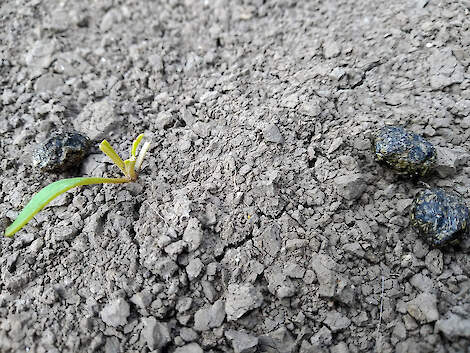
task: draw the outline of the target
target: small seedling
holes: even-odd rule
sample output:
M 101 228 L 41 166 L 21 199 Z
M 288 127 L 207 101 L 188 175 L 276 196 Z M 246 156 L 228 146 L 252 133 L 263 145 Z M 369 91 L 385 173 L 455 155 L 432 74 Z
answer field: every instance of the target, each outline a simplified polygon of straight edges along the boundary
M 75 187 L 85 185 L 111 183 L 127 183 L 136 181 L 143 162 L 144 157 L 150 146 L 149 142 L 144 143 L 137 157 L 136 155 L 137 149 L 144 135 L 140 134 L 132 144 L 130 159 L 123 161 L 111 146 L 108 141 L 103 140 L 99 146 L 102 152 L 106 154 L 123 173 L 125 177 L 117 178 L 87 177 L 79 177 L 60 180 L 48 185 L 35 194 L 30 201 L 20 213 L 16 219 L 5 231 L 5 236 L 11 237 L 25 225 L 41 210 L 49 203 L 58 196 Z

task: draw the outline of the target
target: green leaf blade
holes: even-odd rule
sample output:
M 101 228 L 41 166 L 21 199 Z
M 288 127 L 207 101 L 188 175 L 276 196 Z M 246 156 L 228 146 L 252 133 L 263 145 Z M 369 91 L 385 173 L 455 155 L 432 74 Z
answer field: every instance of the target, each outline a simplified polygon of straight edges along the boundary
M 133 143 L 132 145 L 131 152 L 131 157 L 136 157 L 136 152 L 139 145 L 144 136 L 144 134 L 140 134 Z
M 85 185 L 105 183 L 124 183 L 128 181 L 124 178 L 110 178 L 88 177 L 78 177 L 76 178 L 72 178 L 60 180 L 50 184 L 42 189 L 36 194 L 32 198 L 20 213 L 15 220 L 5 231 L 5 236 L 11 237 L 25 225 L 40 211 L 50 202 L 58 196 L 73 188 L 81 185 Z
M 114 149 L 112 147 L 107 140 L 103 140 L 100 144 L 99 146 L 100 150 L 108 156 L 118 167 L 125 175 L 125 167 L 124 162 Z

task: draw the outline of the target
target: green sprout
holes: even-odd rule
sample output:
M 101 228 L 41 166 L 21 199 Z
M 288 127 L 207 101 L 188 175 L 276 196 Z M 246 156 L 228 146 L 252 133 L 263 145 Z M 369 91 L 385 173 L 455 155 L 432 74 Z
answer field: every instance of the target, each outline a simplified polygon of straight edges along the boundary
M 11 237 L 25 225 L 40 211 L 49 203 L 58 196 L 75 187 L 85 185 L 108 183 L 127 183 L 136 181 L 145 156 L 150 146 L 149 142 L 144 143 L 137 157 L 137 149 L 144 135 L 140 134 L 132 144 L 130 159 L 123 161 L 111 146 L 108 141 L 103 140 L 99 146 L 102 152 L 106 154 L 123 173 L 125 177 L 117 178 L 87 177 L 78 177 L 65 179 L 54 182 L 45 187 L 35 194 L 29 202 L 20 213 L 16 219 L 5 231 L 5 236 Z

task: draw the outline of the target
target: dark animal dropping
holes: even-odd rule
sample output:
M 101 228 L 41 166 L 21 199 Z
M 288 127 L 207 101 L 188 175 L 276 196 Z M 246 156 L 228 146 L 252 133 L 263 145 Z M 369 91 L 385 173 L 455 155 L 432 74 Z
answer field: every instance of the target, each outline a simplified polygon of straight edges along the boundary
M 91 143 L 87 137 L 75 132 L 65 132 L 67 133 L 55 134 L 38 147 L 34 153 L 33 158 L 33 165 L 39 167 L 42 171 L 53 172 L 59 172 L 78 165 L 88 153 Z
M 468 227 L 470 220 L 470 213 L 462 198 L 456 194 L 448 192 L 444 190 L 435 188 L 436 189 L 427 189 L 419 193 L 413 201 L 410 213 L 411 224 L 421 235 L 427 242 L 435 246 L 442 246 L 457 240 L 468 232 Z
M 426 176 L 433 168 L 436 161 L 436 150 L 433 145 L 417 134 L 410 132 L 401 127 L 384 127 L 375 134 L 372 139 L 372 145 L 374 152 L 376 161 L 381 163 L 401 174 L 413 176 Z

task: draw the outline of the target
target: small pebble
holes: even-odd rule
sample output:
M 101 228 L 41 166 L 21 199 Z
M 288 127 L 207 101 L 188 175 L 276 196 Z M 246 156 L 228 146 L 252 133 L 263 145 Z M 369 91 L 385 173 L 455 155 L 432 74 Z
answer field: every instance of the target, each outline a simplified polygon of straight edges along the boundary
M 334 333 L 342 330 L 345 329 L 350 326 L 351 322 L 351 320 L 345 316 L 338 312 L 333 310 L 328 312 L 324 321 L 324 324 L 329 327 L 332 332 Z
M 279 129 L 276 125 L 272 124 L 269 124 L 263 131 L 263 135 L 266 141 L 274 143 L 282 144 L 284 143 L 284 139 Z
M 212 305 L 207 305 L 197 311 L 194 316 L 194 329 L 201 332 L 206 331 L 212 328 L 220 327 L 224 321 L 225 317 L 225 305 L 222 300 L 218 300 Z
M 123 326 L 127 324 L 127 319 L 130 314 L 130 306 L 123 298 L 119 298 L 107 304 L 100 313 L 100 315 L 104 323 L 112 327 Z
M 441 189 L 436 188 L 434 189 L 427 189 L 419 193 L 414 200 L 411 207 L 410 216 L 411 224 L 421 235 L 427 242 L 435 246 L 442 246 L 458 240 L 462 235 L 467 234 L 470 214 L 469 210 L 460 196 Z
M 334 180 L 334 182 L 336 185 L 337 192 L 343 197 L 348 200 L 355 200 L 360 198 L 364 192 L 367 186 L 365 182 L 362 174 L 358 173 L 348 173 L 348 174 L 336 177 Z
M 195 280 L 200 274 L 203 268 L 204 268 L 204 264 L 202 262 L 199 258 L 195 258 L 195 259 L 190 260 L 188 265 L 186 267 L 186 271 L 188 275 L 188 279 L 191 281 Z
M 177 349 L 173 352 L 176 353 L 202 353 L 204 352 L 198 343 L 190 343 L 186 345 L 181 347 L 175 348 Z
M 40 168 L 44 172 L 60 172 L 76 166 L 84 159 L 90 149 L 91 143 L 87 137 L 75 132 L 65 132 L 67 133 L 55 134 L 38 147 L 34 152 L 33 157 L 33 165 Z
M 158 322 L 155 317 L 149 317 L 145 318 L 142 318 L 143 328 L 141 332 L 142 338 L 146 341 L 147 345 L 150 350 L 159 350 L 167 345 L 170 341 L 170 331 L 168 325 L 165 323 Z
M 35 91 L 38 92 L 53 91 L 64 84 L 64 82 L 61 76 L 60 75 L 47 73 L 38 78 L 34 86 Z
M 437 309 L 437 299 L 434 294 L 426 293 L 420 293 L 416 298 L 412 300 L 407 303 L 407 311 L 413 318 L 422 323 L 428 323 L 436 321 L 439 319 L 439 313 Z
M 437 330 L 441 332 L 450 340 L 456 340 L 460 337 L 464 337 L 470 339 L 470 319 L 465 317 L 461 317 L 455 314 L 450 313 L 448 318 L 437 321 L 436 326 Z
M 401 174 L 413 176 L 424 176 L 430 173 L 433 169 L 435 165 L 437 156 L 436 150 L 433 145 L 417 134 L 407 131 L 401 127 L 384 127 L 378 131 L 372 139 L 372 146 L 375 156 L 376 161 L 381 163 Z
M 260 307 L 263 303 L 263 296 L 261 292 L 250 283 L 241 284 L 231 284 L 228 286 L 228 290 L 226 302 L 225 309 L 227 316 L 227 321 L 234 321 L 238 319 L 244 315 L 249 311 L 253 309 Z
M 258 338 L 254 336 L 241 331 L 231 330 L 232 329 L 225 331 L 225 335 L 231 342 L 235 353 L 253 353 L 257 351 L 258 342 Z

